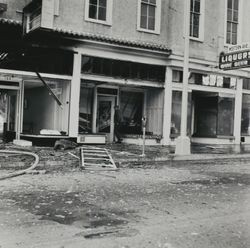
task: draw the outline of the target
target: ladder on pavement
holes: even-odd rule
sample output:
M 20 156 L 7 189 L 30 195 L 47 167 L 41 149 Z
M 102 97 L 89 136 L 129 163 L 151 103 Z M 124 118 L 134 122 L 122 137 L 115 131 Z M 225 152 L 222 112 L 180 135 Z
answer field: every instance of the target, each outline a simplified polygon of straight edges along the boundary
M 111 155 L 106 148 L 102 148 L 90 146 L 83 146 L 81 147 L 80 148 L 80 159 L 81 167 L 82 169 L 95 170 L 117 170 L 116 164 L 115 163 Z

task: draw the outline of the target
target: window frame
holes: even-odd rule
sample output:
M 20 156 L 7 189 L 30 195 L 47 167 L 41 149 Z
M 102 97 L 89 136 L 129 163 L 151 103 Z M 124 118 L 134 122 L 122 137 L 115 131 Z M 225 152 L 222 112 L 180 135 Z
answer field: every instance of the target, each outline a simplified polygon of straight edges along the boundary
M 138 0 L 137 11 L 137 31 L 149 33 L 156 34 L 160 34 L 161 18 L 161 0 L 156 0 L 155 15 L 155 28 L 156 29 L 152 30 L 145 28 L 141 28 L 141 5 L 143 0 Z
M 239 0 L 238 3 L 238 14 L 237 31 L 237 35 L 236 44 L 228 43 L 227 42 L 227 26 L 228 18 L 227 20 L 228 14 L 227 16 L 228 4 L 228 0 L 225 0 L 225 15 L 224 26 L 225 24 L 224 33 L 224 46 L 226 47 L 239 44 L 240 42 L 241 44 L 242 36 L 242 14 L 241 16 L 243 5 L 242 7 L 243 1 Z
M 102 24 L 110 26 L 112 25 L 112 16 L 113 4 L 113 0 L 107 0 L 106 13 L 106 20 L 102 20 L 91 18 L 89 16 L 89 10 L 90 4 L 90 0 L 86 0 L 85 3 L 85 21 L 96 23 Z
M 205 0 L 200 0 L 200 4 L 199 21 L 199 26 L 198 37 L 194 37 L 190 35 L 190 31 L 191 17 L 191 1 L 195 1 L 196 0 L 191 0 L 190 3 L 190 14 L 189 31 L 189 37 L 191 40 L 203 42 L 204 40 L 204 33 L 205 17 Z

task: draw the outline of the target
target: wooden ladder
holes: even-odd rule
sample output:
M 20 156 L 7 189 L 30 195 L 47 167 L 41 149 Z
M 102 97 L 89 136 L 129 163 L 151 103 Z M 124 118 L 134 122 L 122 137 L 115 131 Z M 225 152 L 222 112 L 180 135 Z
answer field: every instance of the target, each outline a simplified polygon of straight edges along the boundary
M 80 148 L 80 165 L 82 169 L 95 170 L 117 170 L 117 168 L 113 159 L 111 155 L 106 148 L 102 148 L 90 146 L 83 146 L 81 147 Z

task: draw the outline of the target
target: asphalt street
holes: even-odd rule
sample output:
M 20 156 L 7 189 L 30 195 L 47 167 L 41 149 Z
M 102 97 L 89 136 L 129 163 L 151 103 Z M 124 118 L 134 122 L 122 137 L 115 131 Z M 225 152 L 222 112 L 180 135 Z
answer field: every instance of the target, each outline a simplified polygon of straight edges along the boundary
M 57 172 L 41 175 L 27 175 L 0 181 L 0 248 L 23 247 L 45 247 L 66 248 L 70 247 L 107 248 L 152 248 L 156 247 L 167 248 L 246 248 L 250 246 L 250 161 L 222 162 L 210 161 L 202 163 L 198 161 L 193 163 L 184 161 L 169 165 L 160 164 L 147 169 L 137 168 L 123 168 L 115 172 L 93 172 L 89 171 Z

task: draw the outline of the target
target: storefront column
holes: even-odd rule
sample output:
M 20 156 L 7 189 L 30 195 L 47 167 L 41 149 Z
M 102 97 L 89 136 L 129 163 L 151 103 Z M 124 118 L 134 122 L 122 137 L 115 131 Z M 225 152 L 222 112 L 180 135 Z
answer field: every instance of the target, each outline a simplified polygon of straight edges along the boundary
M 241 140 L 241 123 L 242 105 L 242 89 L 243 81 L 242 79 L 238 79 L 237 82 L 235 98 L 235 103 L 234 120 L 234 130 L 235 144 L 240 144 Z
M 178 155 L 189 155 L 191 152 L 191 147 L 190 139 L 187 135 L 187 124 L 188 102 L 188 92 L 189 70 L 189 46 L 190 42 L 189 37 L 189 33 L 190 11 L 190 0 L 185 0 L 184 3 L 185 8 L 184 9 L 184 50 L 183 71 L 182 96 L 181 113 L 181 125 L 180 136 L 176 139 L 176 143 L 175 154 Z
M 92 132 L 95 133 L 97 132 L 96 124 L 97 114 L 97 100 L 98 102 L 97 95 L 97 87 L 94 87 L 94 94 L 93 105 L 92 114 L 93 112 L 92 117 Z
M 70 106 L 69 125 L 69 136 L 72 137 L 77 137 L 78 133 L 79 117 L 79 106 L 80 96 L 81 76 L 81 63 L 82 55 L 79 53 L 75 54 L 74 55 L 73 72 L 71 84 L 70 102 Z
M 172 100 L 172 68 L 168 67 L 166 69 L 165 81 L 164 96 L 164 100 L 163 119 L 163 145 L 170 145 L 171 140 L 170 139 L 171 124 Z

